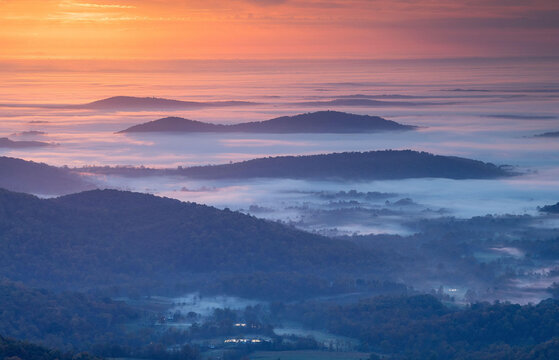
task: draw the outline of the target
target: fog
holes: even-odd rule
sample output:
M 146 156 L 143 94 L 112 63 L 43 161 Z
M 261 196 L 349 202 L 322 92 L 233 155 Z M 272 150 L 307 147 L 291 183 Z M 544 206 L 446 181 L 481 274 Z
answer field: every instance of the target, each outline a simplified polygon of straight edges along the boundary
M 2 73 L 6 80 L 0 87 L 0 136 L 16 140 L 37 140 L 56 144 L 45 148 L 14 149 L 0 148 L 0 154 L 59 166 L 118 165 L 144 166 L 157 168 L 226 163 L 268 156 L 393 149 L 410 149 L 444 155 L 460 156 L 514 167 L 521 175 L 504 179 L 488 180 L 412 179 L 384 181 L 344 182 L 279 179 L 223 180 L 194 180 L 176 177 L 148 177 L 90 176 L 97 186 L 143 192 L 235 210 L 330 236 L 378 234 L 412 235 L 418 231 L 417 221 L 453 217 L 466 219 L 489 214 L 534 215 L 533 228 L 553 230 L 559 227 L 556 218 L 539 218 L 538 206 L 559 202 L 559 142 L 557 138 L 535 138 L 536 134 L 559 130 L 559 70 L 555 60 L 520 60 L 503 62 L 498 60 L 320 62 L 320 67 L 310 62 L 230 63 L 217 67 L 193 61 L 180 72 L 169 71 L 170 64 L 162 65 L 161 72 L 149 72 L 137 67 L 129 70 L 99 71 L 96 79 L 76 69 L 20 69 Z M 373 115 L 419 127 L 417 131 L 364 134 L 115 134 L 130 126 L 168 116 L 180 116 L 195 120 L 224 124 L 265 120 L 276 117 L 326 109 Z M 170 111 L 123 111 L 40 107 L 45 104 L 80 104 L 116 95 L 149 96 L 200 102 L 239 100 L 260 103 L 252 106 Z M 532 292 L 525 289 L 536 286 L 536 275 L 517 278 L 514 293 L 501 292 L 495 295 L 521 302 L 545 296 L 541 289 L 556 279 L 547 275 Z M 501 247 L 477 255 L 522 259 L 519 249 Z M 460 284 L 444 283 L 446 289 L 457 289 L 457 295 L 463 296 L 466 288 Z M 423 284 L 427 288 L 441 285 L 437 282 Z M 381 100 L 373 104 L 353 100 Z
M 246 212 L 259 217 L 284 221 L 306 230 L 330 232 L 336 228 L 343 233 L 385 233 L 408 234 L 411 230 L 406 228 L 406 223 L 413 219 L 446 216 L 465 218 L 494 214 L 537 215 L 539 206 L 552 202 L 559 197 L 557 170 L 546 170 L 505 180 L 406 179 L 402 180 L 360 182 L 340 182 L 280 179 L 230 180 L 195 180 L 173 177 L 130 178 L 115 176 L 95 176 L 96 181 L 104 186 L 127 190 L 147 192 L 178 199 Z M 368 192 L 389 193 L 390 196 L 368 199 L 361 195 Z M 337 192 L 356 190 L 361 196 L 336 196 Z M 414 203 L 401 201 L 410 198 Z

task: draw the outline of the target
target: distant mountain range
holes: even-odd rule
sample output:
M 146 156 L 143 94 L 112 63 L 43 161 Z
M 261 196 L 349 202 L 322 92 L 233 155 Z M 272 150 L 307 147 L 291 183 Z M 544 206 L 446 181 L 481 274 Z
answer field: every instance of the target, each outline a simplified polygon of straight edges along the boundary
M 483 179 L 489 179 L 516 175 L 507 167 L 459 157 L 443 156 L 408 150 L 398 151 L 389 150 L 385 151 L 354 152 L 299 156 L 285 156 L 261 158 L 230 164 L 198 166 L 184 168 L 158 169 L 121 166 L 115 167 L 106 167 L 60 168 L 41 163 L 8 157 L 0 157 L 0 168 L 2 172 L 0 179 L 0 187 L 13 191 L 45 195 L 62 195 L 95 188 L 83 177 L 81 173 L 116 175 L 133 177 L 156 176 L 178 176 L 201 179 L 239 179 L 262 178 L 322 179 L 331 180 L 372 180 L 418 178 Z
M 210 107 L 223 107 L 245 105 L 252 105 L 256 103 L 241 101 L 226 101 L 204 102 L 185 101 L 151 97 L 116 96 L 81 105 L 77 105 L 73 107 L 81 108 L 107 110 L 157 110 L 188 109 Z
M 35 141 L 15 141 L 8 139 L 10 138 L 2 137 L 4 138 L 0 138 L 0 148 L 7 148 L 14 149 L 27 148 L 42 147 L 51 146 L 54 144 L 47 143 L 47 142 Z
M 16 133 L 11 134 L 10 136 L 23 137 L 27 137 L 27 136 L 31 137 L 36 136 L 42 136 L 47 134 L 46 132 L 40 131 L 33 130 L 29 131 L 24 131 Z
M 157 132 L 184 132 L 188 133 L 199 132 L 220 132 L 269 133 L 354 133 L 405 130 L 414 130 L 416 126 L 404 125 L 377 116 L 359 115 L 334 111 L 321 111 L 291 116 L 285 116 L 263 121 L 226 125 L 208 123 L 177 117 L 169 117 L 133 126 L 119 132 L 122 133 Z
M 317 101 L 311 101 L 294 103 L 292 104 L 298 105 L 318 107 L 332 106 L 355 107 L 385 107 L 389 106 L 406 107 L 426 106 L 441 105 L 449 105 L 456 104 L 456 102 L 432 102 L 418 101 L 414 102 L 406 101 L 390 101 L 378 100 L 363 98 L 337 98 L 337 99 Z
M 31 193 L 45 195 L 55 195 L 66 194 L 93 188 L 82 177 L 65 169 L 25 160 L 8 157 L 0 157 L 0 167 L 1 171 L 0 182 L 0 187 L 14 191 Z
M 44 104 L 22 103 L 0 103 L 0 107 L 31 108 L 79 109 L 87 109 L 113 111 L 180 110 L 236 106 L 243 106 L 258 105 L 259 103 L 248 101 L 187 101 L 153 97 L 117 96 L 111 97 L 83 104 Z M 431 97 L 423 97 L 404 95 L 383 95 L 371 96 L 356 94 L 358 95 L 348 95 L 326 100 L 321 100 L 297 102 L 286 102 L 281 104 L 288 106 L 327 107 L 337 106 L 344 107 L 409 107 L 426 106 L 447 105 L 456 104 L 456 102 L 438 102 L 420 101 L 417 99 L 427 99 Z M 402 100 L 416 99 L 416 101 L 402 101 Z
M 206 102 L 186 101 L 152 97 L 115 96 L 83 104 L 23 104 L 19 103 L 13 104 L 0 104 L 0 106 L 41 108 L 64 109 L 86 109 L 112 111 L 127 111 L 162 110 L 181 110 L 217 107 L 256 105 L 256 103 L 244 101 L 212 101 Z
M 554 138 L 559 137 L 559 131 L 555 131 L 557 132 L 548 132 L 536 135 L 533 137 L 539 137 Z
M 371 180 L 421 178 L 480 179 L 489 179 L 516 175 L 506 167 L 460 157 L 435 155 L 428 153 L 409 150 L 396 151 L 392 150 L 381 151 L 334 153 L 328 154 L 297 156 L 285 156 L 261 158 L 231 164 L 200 166 L 172 169 L 157 169 L 126 167 L 90 167 L 75 170 L 94 173 L 130 176 L 175 175 L 203 179 L 233 179 L 266 178 L 318 179 L 327 180 Z

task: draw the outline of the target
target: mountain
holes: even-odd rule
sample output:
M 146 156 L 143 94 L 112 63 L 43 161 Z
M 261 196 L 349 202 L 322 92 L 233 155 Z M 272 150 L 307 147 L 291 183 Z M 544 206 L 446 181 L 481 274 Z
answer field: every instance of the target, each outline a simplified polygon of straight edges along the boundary
M 1 103 L 0 107 L 5 106 L 10 107 L 23 108 L 70 109 L 86 109 L 110 111 L 127 111 L 172 110 L 181 110 L 222 107 L 255 105 L 258 103 L 243 101 L 213 101 L 203 102 L 175 100 L 162 98 L 150 97 L 115 96 L 83 104 L 45 104 L 5 103 Z M 40 123 L 36 121 L 32 123 Z
M 356 107 L 387 107 L 391 106 L 400 107 L 433 106 L 434 105 L 450 105 L 456 103 L 446 102 L 420 102 L 398 101 L 392 101 L 376 100 L 364 98 L 338 98 L 338 99 L 318 101 L 313 101 L 294 103 L 297 105 L 302 106 L 325 107 L 333 106 Z
M 169 117 L 133 126 L 119 132 L 121 133 L 150 132 L 234 132 L 257 133 L 349 133 L 372 132 L 395 130 L 412 130 L 417 127 L 405 125 L 376 116 L 360 115 L 334 111 L 320 111 L 311 113 L 280 117 L 264 121 L 225 125 L 219 125 L 207 123 L 176 117 Z
M 255 103 L 240 101 L 226 101 L 204 102 L 185 101 L 151 97 L 115 96 L 85 104 L 70 106 L 76 108 L 107 110 L 168 110 L 189 109 L 209 107 L 221 107 L 245 105 L 251 105 Z
M 229 127 L 226 125 L 218 125 L 177 117 L 168 117 L 157 120 L 148 122 L 130 127 L 124 130 L 117 132 L 120 133 L 149 132 L 223 132 Z
M 335 153 L 322 155 L 286 156 L 262 158 L 236 163 L 211 166 L 192 167 L 180 170 L 180 174 L 191 177 L 211 179 L 228 178 L 295 178 L 361 180 L 420 178 L 480 179 L 496 178 L 512 175 L 507 171 L 493 164 L 459 157 L 435 155 L 429 153 L 407 150 L 399 151 L 388 150 L 382 151 Z
M 28 137 L 27 136 L 33 137 L 31 136 L 39 136 L 46 135 L 47 133 L 42 131 L 32 130 L 28 131 L 25 131 L 14 133 L 10 136 Z
M 537 137 L 541 137 L 554 138 L 559 137 L 559 131 L 555 131 L 557 132 L 548 132 L 536 135 L 534 136 Z
M 8 148 L 13 149 L 26 148 L 41 147 L 52 146 L 52 144 L 46 142 L 36 141 L 15 141 L 8 139 L 10 138 L 2 137 L 4 138 L 0 138 L 0 148 Z
M 386 150 L 384 151 L 352 152 L 297 156 L 284 156 L 261 158 L 230 164 L 199 166 L 174 169 L 159 169 L 124 167 L 92 167 L 82 168 L 77 170 L 91 173 L 137 177 L 142 176 L 172 175 L 203 179 L 232 179 L 265 178 L 315 179 L 330 180 L 379 180 L 417 178 L 482 179 L 490 179 L 517 175 L 504 166 L 499 166 L 481 161 L 458 157 L 437 155 L 409 150 Z
M 538 209 L 542 212 L 552 213 L 556 213 L 559 214 L 559 202 L 554 205 L 547 205 L 540 208 Z
M 23 192 L 46 195 L 58 195 L 91 189 L 91 185 L 80 176 L 63 168 L 59 168 L 42 163 L 38 163 L 10 157 L 0 157 L 0 168 L 1 172 L 0 181 L 0 187 L 14 191 Z
M 151 284 L 176 284 L 180 281 L 188 281 L 200 274 L 217 273 L 228 274 L 286 272 L 298 273 L 335 270 L 336 274 L 357 269 L 378 269 L 379 257 L 371 251 L 364 251 L 357 245 L 300 231 L 274 222 L 262 220 L 236 212 L 144 194 L 111 190 L 96 190 L 50 199 L 42 199 L 29 195 L 0 190 L 0 237 L 3 250 L 0 254 L 0 276 L 38 286 L 91 288 L 97 286 Z M 218 276 L 214 275 L 206 282 L 217 282 Z

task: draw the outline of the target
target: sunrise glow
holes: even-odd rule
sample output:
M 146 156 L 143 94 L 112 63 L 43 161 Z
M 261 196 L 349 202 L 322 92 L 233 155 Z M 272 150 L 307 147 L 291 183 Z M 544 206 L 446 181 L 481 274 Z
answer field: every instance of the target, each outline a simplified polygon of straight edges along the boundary
M 410 58 L 504 56 L 546 56 L 559 54 L 559 3 L 551 0 L 514 1 L 487 1 L 477 0 L 458 2 L 451 1 L 331 0 L 326 1 L 308 0 L 189 0 L 185 1 L 131 0 L 96 1 L 92 0 L 2 0 L 0 6 L 0 58 L 89 58 L 104 59 L 267 58 Z

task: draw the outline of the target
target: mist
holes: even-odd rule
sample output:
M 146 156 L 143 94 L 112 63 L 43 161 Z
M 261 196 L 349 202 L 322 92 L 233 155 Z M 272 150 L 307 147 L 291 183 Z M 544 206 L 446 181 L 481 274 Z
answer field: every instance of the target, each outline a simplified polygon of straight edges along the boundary
M 533 60 L 528 68 L 525 60 L 511 61 L 504 67 L 497 61 L 456 61 L 404 61 L 395 66 L 386 62 L 320 63 L 330 69 L 326 74 L 307 63 L 258 63 L 257 68 L 240 63 L 221 71 L 198 65 L 178 73 L 166 71 L 152 73 L 137 69 L 108 73 L 101 71 L 95 81 L 81 81 L 84 74 L 57 69 L 48 77 L 36 76 L 45 69 L 19 69 L 7 75 L 6 86 L 0 87 L 2 97 L 0 135 L 15 140 L 41 141 L 57 145 L 42 148 L 0 149 L 2 155 L 75 168 L 86 166 L 142 166 L 158 168 L 228 163 L 270 156 L 316 154 L 336 152 L 409 149 L 437 154 L 463 157 L 510 166 L 521 175 L 504 179 L 484 180 L 455 180 L 431 178 L 382 181 L 323 181 L 276 179 L 225 180 L 194 180 L 183 177 L 131 177 L 87 175 L 87 180 L 98 187 L 144 192 L 238 211 L 330 237 L 390 235 L 410 238 L 423 231 L 425 222 L 434 221 L 442 227 L 447 218 L 468 220 L 479 216 L 530 216 L 532 223 L 522 231 L 541 231 L 552 237 L 559 224 L 554 218 L 542 216 L 537 207 L 559 201 L 559 140 L 533 136 L 557 130 L 558 102 L 556 62 Z M 127 127 L 169 116 L 176 116 L 218 124 L 227 124 L 266 120 L 280 116 L 327 109 L 372 115 L 419 127 L 416 131 L 361 134 L 258 134 L 226 133 L 175 134 L 163 133 L 115 134 Z M 118 95 L 147 96 L 197 102 L 242 101 L 256 103 L 246 106 L 241 103 L 224 108 L 149 110 L 78 108 L 74 106 Z M 544 297 L 553 276 L 540 283 L 536 295 L 520 288 L 536 283 L 536 275 L 519 277 L 509 293 L 484 294 L 485 299 L 495 296 L 521 302 Z M 463 297 L 470 284 L 426 278 L 419 286 L 424 289 L 436 288 L 440 285 L 457 290 L 455 296 Z M 485 245 L 477 254 L 485 258 L 523 260 L 508 253 L 490 248 L 519 249 L 501 243 Z M 32 84 L 21 80 L 18 76 L 35 76 Z M 65 107 L 41 107 L 46 104 L 69 104 Z M 375 100 L 374 107 L 368 102 L 354 100 Z

